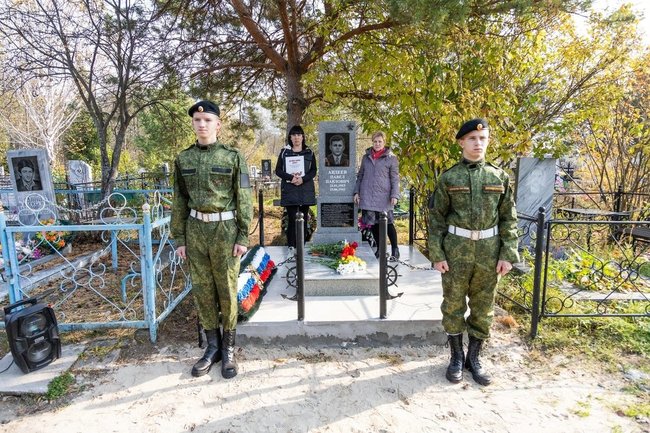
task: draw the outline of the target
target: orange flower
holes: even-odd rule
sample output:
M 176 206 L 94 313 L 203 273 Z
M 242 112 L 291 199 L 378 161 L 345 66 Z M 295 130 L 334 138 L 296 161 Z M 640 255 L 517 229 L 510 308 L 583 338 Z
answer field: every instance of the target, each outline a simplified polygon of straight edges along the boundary
M 343 249 L 341 255 L 342 259 L 343 258 L 354 255 L 355 251 L 350 245 L 346 245 Z

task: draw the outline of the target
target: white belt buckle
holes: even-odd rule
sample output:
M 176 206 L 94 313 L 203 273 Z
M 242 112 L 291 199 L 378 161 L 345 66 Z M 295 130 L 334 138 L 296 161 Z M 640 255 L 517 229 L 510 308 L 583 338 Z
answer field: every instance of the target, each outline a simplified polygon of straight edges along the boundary
M 479 230 L 471 230 L 470 233 L 470 239 L 474 241 L 480 240 L 481 238 L 481 231 Z
M 203 222 L 210 222 L 210 216 L 207 214 L 199 211 L 195 211 L 196 218 Z

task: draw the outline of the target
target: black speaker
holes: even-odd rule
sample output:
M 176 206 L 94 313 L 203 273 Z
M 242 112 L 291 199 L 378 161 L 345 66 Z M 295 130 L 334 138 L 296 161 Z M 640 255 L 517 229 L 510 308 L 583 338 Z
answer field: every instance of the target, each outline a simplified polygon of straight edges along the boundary
M 5 326 L 12 355 L 16 364 L 25 374 L 46 366 L 61 356 L 61 349 L 57 321 L 53 309 L 46 304 L 38 303 L 36 298 L 30 298 L 10 305 L 4 308 L 5 318 Z

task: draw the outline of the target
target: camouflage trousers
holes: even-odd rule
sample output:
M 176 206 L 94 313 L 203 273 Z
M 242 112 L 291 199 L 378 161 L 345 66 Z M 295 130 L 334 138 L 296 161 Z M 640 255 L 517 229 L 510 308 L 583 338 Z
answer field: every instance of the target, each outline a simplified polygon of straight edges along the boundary
M 233 257 L 232 253 L 237 234 L 235 219 L 221 222 L 205 222 L 189 217 L 187 221 L 186 232 L 186 249 L 192 282 L 192 291 L 201 324 L 207 330 L 218 329 L 220 315 L 222 324 L 225 330 L 236 330 L 238 308 L 237 297 L 237 284 L 240 266 L 240 261 L 238 257 Z
M 443 298 L 441 309 L 443 316 L 442 324 L 447 334 L 458 334 L 467 330 L 468 334 L 480 339 L 488 339 L 494 313 L 494 299 L 498 280 L 496 270 L 500 247 L 500 240 L 498 236 L 475 241 L 448 233 L 443 240 L 443 247 L 449 268 L 446 273 L 442 274 Z M 465 314 L 469 305 L 470 315 L 465 320 Z

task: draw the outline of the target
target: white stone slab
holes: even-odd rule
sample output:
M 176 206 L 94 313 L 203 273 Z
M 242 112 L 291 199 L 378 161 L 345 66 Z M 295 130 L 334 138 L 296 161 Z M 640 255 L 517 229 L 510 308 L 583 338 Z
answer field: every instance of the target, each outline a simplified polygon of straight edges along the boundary
M 388 287 L 391 294 L 404 293 L 401 297 L 387 301 L 387 318 L 379 319 L 379 296 L 305 296 L 305 321 L 297 321 L 297 302 L 285 298 L 295 295 L 295 289 L 288 286 L 285 276 L 288 262 L 281 266 L 267 288 L 267 292 L 259 309 L 249 322 L 238 324 L 237 332 L 242 341 L 287 344 L 309 344 L 317 339 L 330 344 L 342 341 L 357 340 L 385 344 L 423 343 L 444 344 L 446 338 L 441 325 L 440 305 L 442 301 L 442 290 L 440 273 L 431 269 L 431 263 L 414 247 L 401 245 L 400 250 L 401 260 L 418 269 L 413 270 L 402 264 L 397 265 L 398 276 L 397 285 Z M 287 258 L 287 247 L 264 247 L 274 262 L 279 263 Z
M 61 357 L 50 364 L 38 370 L 26 374 L 14 363 L 6 372 L 2 373 L 0 383 L 0 393 L 9 394 L 44 394 L 47 392 L 49 383 L 55 378 L 59 376 L 70 368 L 85 349 L 85 344 L 75 345 L 68 345 L 62 344 L 62 350 Z M 13 360 L 12 354 L 8 353 L 0 362 L 0 371 L 4 370 Z

